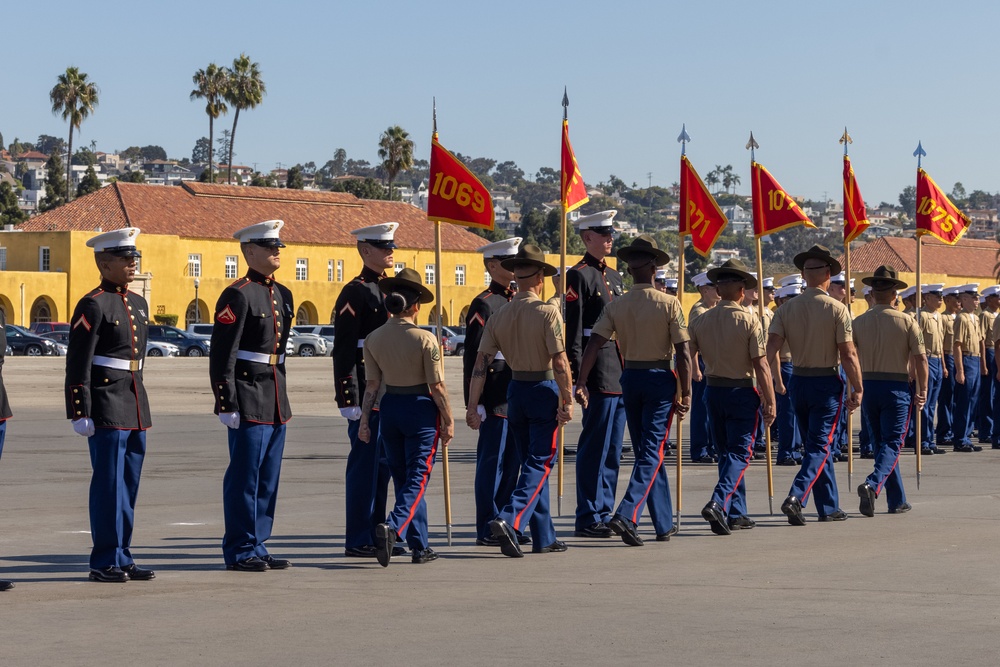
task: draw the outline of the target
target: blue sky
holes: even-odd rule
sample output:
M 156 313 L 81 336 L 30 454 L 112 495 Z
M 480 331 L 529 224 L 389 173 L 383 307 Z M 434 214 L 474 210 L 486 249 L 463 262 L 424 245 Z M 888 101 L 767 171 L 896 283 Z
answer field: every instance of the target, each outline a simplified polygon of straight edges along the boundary
M 192 73 L 212 62 L 227 64 L 244 51 L 260 64 L 269 92 L 261 107 L 241 114 L 236 137 L 236 162 L 267 169 L 311 160 L 321 165 L 341 146 L 354 158 L 375 162 L 378 137 L 389 125 L 401 124 L 415 141 L 418 157 L 429 157 L 432 97 L 436 96 L 442 144 L 456 152 L 513 161 L 531 175 L 542 165 L 558 168 L 562 89 L 569 86 L 571 135 L 583 175 L 589 184 L 615 174 L 630 183 L 668 185 L 678 179 L 679 131 L 684 122 L 693 140 L 687 152 L 703 176 L 716 164 L 733 164 L 749 193 L 749 154 L 743 149 L 751 129 L 760 144 L 757 157 L 791 193 L 816 198 L 841 198 L 841 147 L 836 143 L 846 124 L 855 141 L 850 153 L 868 205 L 895 198 L 915 177 L 914 147 L 920 139 L 928 153 L 924 166 L 945 190 L 958 180 L 968 189 L 1000 190 L 996 36 L 1000 3 L 964 1 L 717 2 L 712 0 L 643 2 L 474 2 L 329 1 L 261 2 L 82 3 L 57 0 L 44 4 L 4 2 L 0 9 L 6 62 L 0 73 L 0 129 L 6 141 L 66 134 L 66 125 L 49 111 L 48 92 L 59 73 L 74 64 L 101 87 L 100 107 L 83 125 L 81 142 L 97 141 L 99 151 L 158 143 L 173 157 L 189 156 L 196 139 L 209 133 L 203 103 L 189 101 Z M 216 131 L 231 125 L 231 115 L 218 122 Z

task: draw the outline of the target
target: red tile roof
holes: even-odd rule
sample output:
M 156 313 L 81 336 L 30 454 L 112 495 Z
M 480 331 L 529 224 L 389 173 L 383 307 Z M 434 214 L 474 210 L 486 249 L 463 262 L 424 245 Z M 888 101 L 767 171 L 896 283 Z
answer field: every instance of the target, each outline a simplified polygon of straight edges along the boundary
M 922 251 L 922 270 L 928 273 L 965 276 L 983 277 L 996 275 L 1000 245 L 994 240 L 963 239 L 952 247 L 925 236 Z M 911 237 L 883 237 L 851 250 L 851 272 L 872 273 L 879 266 L 885 264 L 893 267 L 899 271 L 916 272 L 916 241 Z
M 28 160 L 37 161 L 47 161 L 49 158 L 49 156 L 40 152 L 36 151 L 30 151 L 20 154 L 14 159 L 18 161 L 24 161 Z
M 117 182 L 54 210 L 34 217 L 19 226 L 23 231 L 92 231 L 98 227 L 105 231 L 131 226 L 139 227 L 144 233 L 171 235 L 193 238 L 231 239 L 234 231 L 254 223 L 270 219 L 283 219 L 282 240 L 298 244 L 355 245 L 351 230 L 388 221 L 401 222 L 395 238 L 400 248 L 429 249 L 434 248 L 434 226 L 423 211 L 407 203 L 359 199 L 347 193 L 232 186 L 203 183 L 189 183 L 172 187 Z M 442 249 L 458 251 L 474 251 L 484 243 L 482 238 L 459 226 L 441 224 Z

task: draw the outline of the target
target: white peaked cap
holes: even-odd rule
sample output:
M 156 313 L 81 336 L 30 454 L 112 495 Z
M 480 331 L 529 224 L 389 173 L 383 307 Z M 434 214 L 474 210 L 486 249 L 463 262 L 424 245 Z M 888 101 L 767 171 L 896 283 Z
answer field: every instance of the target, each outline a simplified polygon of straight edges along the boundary
M 394 238 L 394 234 L 399 226 L 399 222 L 388 222 L 352 230 L 350 233 L 356 237 L 359 242 L 365 242 L 379 247 L 388 248 L 395 248 Z
M 613 209 L 579 217 L 574 224 L 578 230 L 613 228 L 613 220 L 618 211 Z
M 513 237 L 488 244 L 477 249 L 477 251 L 483 254 L 484 258 L 505 258 L 512 257 L 516 255 L 522 239 L 521 237 Z
M 284 247 L 284 244 L 280 241 L 279 234 L 284 224 L 283 220 L 269 220 L 245 227 L 237 231 L 233 234 L 233 238 L 237 239 L 241 243 L 255 243 L 261 245 L 280 247 Z
M 692 282 L 696 287 L 700 287 L 707 286 L 712 284 L 707 275 L 707 272 L 703 272 L 696 275 L 692 278 Z

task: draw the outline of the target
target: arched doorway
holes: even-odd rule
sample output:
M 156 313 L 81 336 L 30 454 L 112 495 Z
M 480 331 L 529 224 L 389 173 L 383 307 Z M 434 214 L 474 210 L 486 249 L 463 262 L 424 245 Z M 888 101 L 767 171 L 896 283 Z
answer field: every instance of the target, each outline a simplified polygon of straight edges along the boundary
M 54 302 L 48 296 L 39 296 L 32 305 L 30 312 L 29 324 L 40 322 L 50 322 L 57 321 L 56 317 L 57 313 Z
M 199 299 L 196 303 L 193 299 L 187 307 L 184 319 L 184 326 L 185 328 L 192 324 L 200 323 L 204 323 L 208 324 L 212 323 L 205 302 Z
M 435 306 L 430 309 L 427 322 L 428 324 L 435 325 L 437 322 L 437 313 L 439 307 Z M 449 326 L 448 313 L 446 309 L 442 309 L 441 316 L 442 326 Z
M 0 293 L 0 311 L 3 311 L 4 319 L 8 324 L 13 324 L 12 317 L 13 319 L 14 311 L 13 306 L 9 299 L 4 295 Z
M 462 309 L 459 317 L 458 326 L 466 326 L 466 320 L 469 309 L 468 305 Z
M 314 304 L 309 301 L 304 301 L 299 306 L 296 313 L 295 322 L 296 325 L 302 325 L 319 324 L 317 310 Z

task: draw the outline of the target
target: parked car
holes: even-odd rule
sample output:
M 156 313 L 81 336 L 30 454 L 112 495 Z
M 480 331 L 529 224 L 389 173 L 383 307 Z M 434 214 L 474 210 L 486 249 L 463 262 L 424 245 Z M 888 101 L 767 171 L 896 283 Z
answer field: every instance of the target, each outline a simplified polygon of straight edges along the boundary
M 146 348 L 146 357 L 171 357 L 180 355 L 180 349 L 176 344 L 157 341 L 148 340 Z
M 31 327 L 30 331 L 37 335 L 41 335 L 53 332 L 58 332 L 62 331 L 67 332 L 71 329 L 69 323 L 57 322 L 36 322 Z
M 46 333 L 40 334 L 43 338 L 48 338 L 64 345 L 68 345 L 69 330 L 59 330 Z
M 16 325 L 6 324 L 5 329 L 6 340 L 12 351 L 12 355 L 39 356 L 48 355 L 56 357 L 59 353 L 58 344 L 53 340 L 36 335 Z
M 148 331 L 148 340 L 171 343 L 178 346 L 181 356 L 192 357 L 200 357 L 208 354 L 210 347 L 210 341 L 201 336 L 187 332 L 176 327 L 161 325 L 150 325 Z
M 214 325 L 213 323 L 197 323 L 193 324 L 189 324 L 186 332 L 210 339 L 213 331 Z
M 464 334 L 458 334 L 451 328 L 446 326 L 442 328 L 444 334 L 440 337 L 443 355 L 460 355 L 464 353 L 465 338 Z M 418 325 L 423 329 L 436 333 L 436 325 Z
M 315 334 L 324 338 L 331 349 L 334 341 L 335 326 L 331 324 L 325 325 L 296 325 L 292 327 L 293 331 L 297 333 L 308 334 Z
M 328 345 L 327 341 L 322 337 L 318 335 L 310 333 L 299 333 L 293 330 L 290 334 L 288 341 L 292 344 L 293 348 L 292 354 L 305 357 L 319 356 L 323 356 L 327 355 L 328 351 L 332 352 L 332 345 Z

